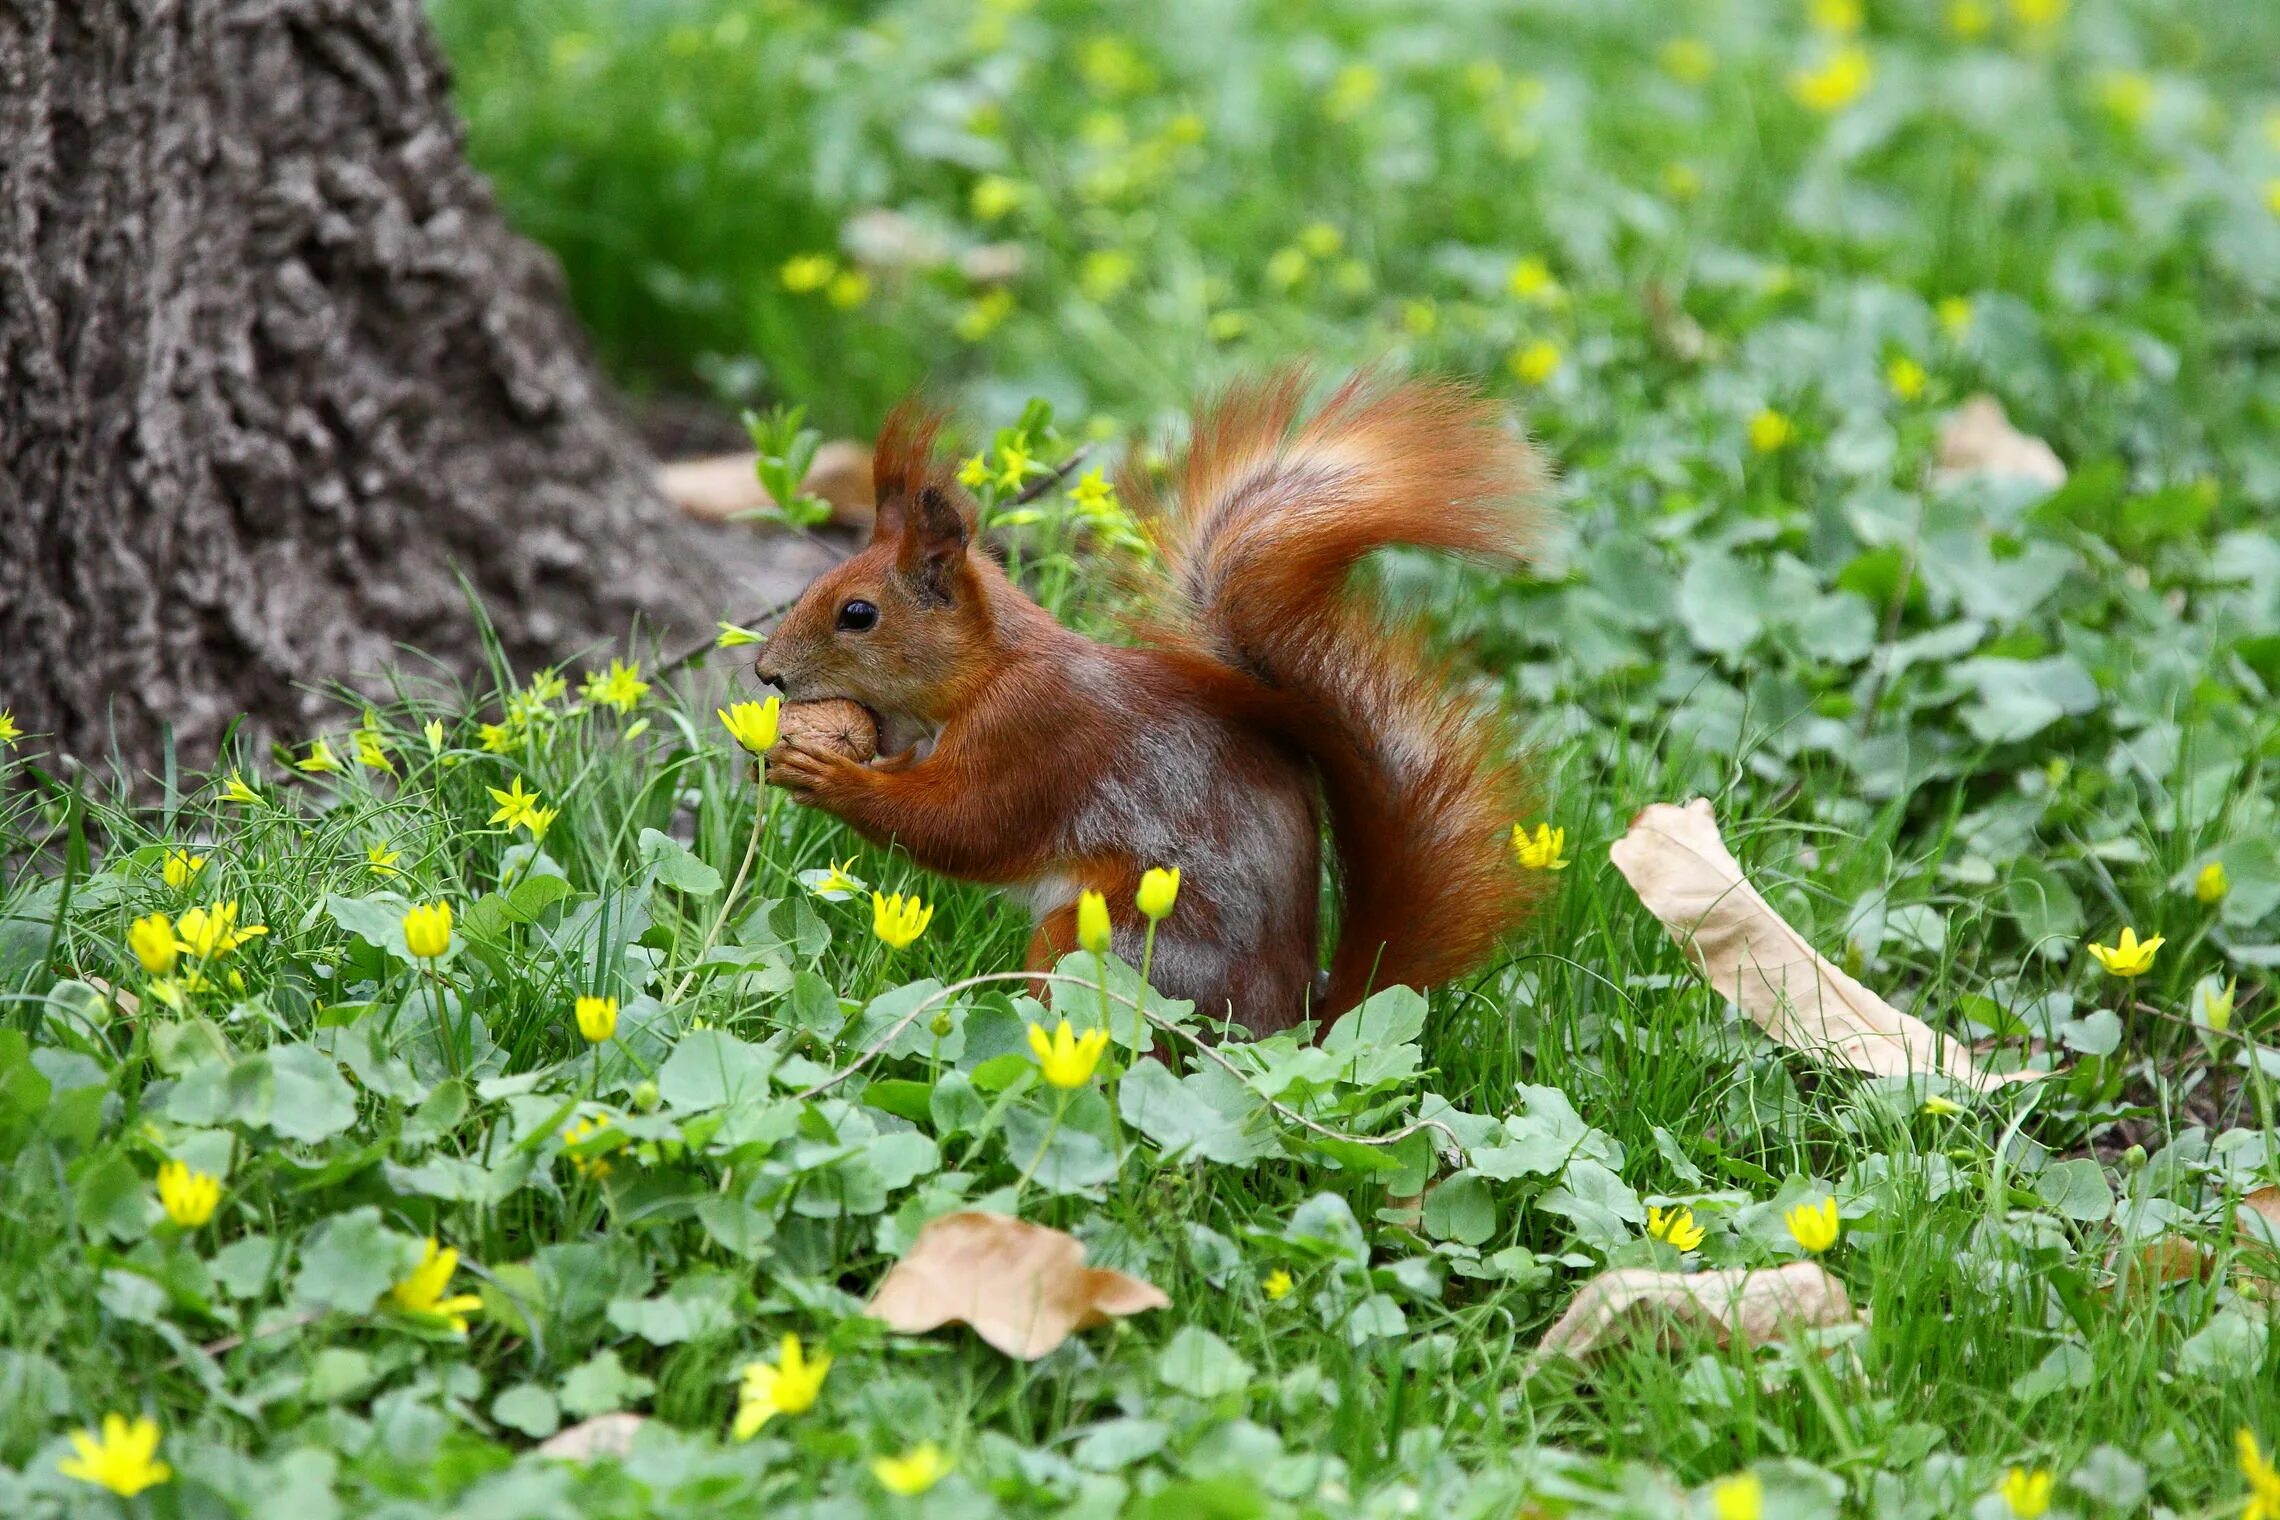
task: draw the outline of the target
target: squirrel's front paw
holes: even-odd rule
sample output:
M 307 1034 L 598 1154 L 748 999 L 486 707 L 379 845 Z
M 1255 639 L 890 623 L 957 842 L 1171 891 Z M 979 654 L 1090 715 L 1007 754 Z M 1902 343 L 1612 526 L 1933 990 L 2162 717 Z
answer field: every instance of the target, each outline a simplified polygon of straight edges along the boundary
M 828 807 L 860 787 L 868 774 L 866 766 L 839 753 L 805 747 L 787 738 L 768 754 L 764 780 L 786 791 L 796 803 Z

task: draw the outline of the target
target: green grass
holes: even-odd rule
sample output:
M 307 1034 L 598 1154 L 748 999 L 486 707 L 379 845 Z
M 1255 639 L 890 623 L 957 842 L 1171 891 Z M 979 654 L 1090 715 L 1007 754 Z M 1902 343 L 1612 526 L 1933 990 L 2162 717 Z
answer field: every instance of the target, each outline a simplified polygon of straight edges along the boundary
M 1020 913 L 760 795 L 713 717 L 734 657 L 615 710 L 567 690 L 395 691 L 344 701 L 331 750 L 367 725 L 393 767 L 314 776 L 241 752 L 134 812 L 50 775 L 36 734 L 0 758 L 0 1514 L 117 1514 L 113 1499 L 57 1473 L 69 1433 L 114 1410 L 155 1416 L 176 1478 L 133 1504 L 158 1515 L 1709 1515 L 1713 1482 L 1750 1468 L 1770 1515 L 2001 1515 L 2008 1467 L 2054 1473 L 2053 1513 L 2238 1515 L 2237 1428 L 2280 1440 L 2274 1249 L 2238 1201 L 2274 1179 L 2275 965 L 2280 965 L 2280 462 L 2269 312 L 2280 272 L 2277 16 L 2256 6 L 2078 3 L 2047 28 L 2000 4 L 1986 37 L 1957 40 L 1938 5 L 1868 5 L 1873 88 L 1823 117 L 1786 89 L 1836 47 L 1790 5 L 1481 8 L 965 7 L 440 0 L 475 153 L 522 224 L 557 249 L 605 356 L 632 383 L 798 401 L 832 428 L 862 429 L 921 379 L 954 396 L 994 459 L 1020 426 L 1049 460 L 1087 436 L 1147 438 L 1202 384 L 1293 355 L 1467 373 L 1514 399 L 1564 474 L 1543 564 L 1509 579 L 1402 560 L 1385 575 L 1523 715 L 1573 862 L 1508 960 L 1413 1012 L 1398 996 L 1281 1099 L 1328 1129 L 1382 1137 L 1435 1113 L 1464 1144 L 1330 1142 L 1261 1106 L 1295 1046 L 1227 1047 L 1254 1080 L 1191 1079 L 1182 1123 L 1221 1159 L 1182 1154 L 1172 1120 L 1112 1112 L 1121 1054 L 1055 1128 L 1005 985 L 969 989 L 818 1100 L 792 1096 L 850 1065 L 930 990 L 1019 966 Z M 2056 1073 L 1994 1096 L 1857 1076 L 1772 1045 L 1700 983 L 1606 858 L 1638 807 L 1706 794 L 1756 884 L 1818 947 L 1994 1064 Z M 970 1204 L 1062 1227 L 1172 1300 L 1023 1366 L 958 1333 L 889 1335 L 859 1311 L 926 1218 Z M 1643 1337 L 1577 1365 L 1530 1355 L 1584 1281 L 1607 1267 L 1680 1265 L 1643 1227 L 1647 1207 L 1686 1204 L 1707 1231 L 1691 1267 L 1769 1267 L 1797 1256 L 1781 1212 L 1833 1192 L 1845 1231 L 1827 1260 L 1865 1320 L 1758 1349 Z M 1112 613 L 1080 548 L 1119 528 L 1056 494 L 1001 527 L 1025 584 L 1087 628 Z M 2071 467 L 2058 491 L 1931 474 L 1946 414 L 1984 390 Z M 265 927 L 167 1005 L 127 947 L 136 918 L 226 900 Z M 837 1357 L 816 1407 L 730 1441 L 738 1369 L 794 1332 Z M 857 213 L 885 206 L 936 232 L 944 263 L 868 266 L 864 290 L 787 291 L 790 259 L 861 265 Z M 464 1340 L 387 1306 L 429 1234 L 463 1253 L 456 1289 L 483 1297 Z M 863 901 L 823 901 L 799 877 L 832 862 L 939 909 L 910 950 L 881 947 Z M 567 1468 L 529 1450 L 553 1426 L 619 1408 L 651 1417 L 629 1462 Z M 154 1177 L 171 1157 L 224 1179 L 220 1210 L 194 1231 L 163 1222 Z M 403 953 L 403 906 L 440 898 L 459 909 L 456 949 L 434 977 Z M 922 1500 L 890 1498 L 866 1462 L 934 1439 L 956 1469 Z M 2128 925 L 2167 941 L 2145 977 L 2105 977 L 2081 948 Z M 560 809 L 541 841 L 489 820 L 512 777 Z M 1027 259 L 998 302 L 955 256 L 1002 239 Z M 619 1039 L 596 1056 L 571 1022 L 579 993 L 620 997 Z M 2197 1272 L 2150 1284 L 2134 1264 L 2156 1239 L 2208 1253 Z M 1671 76 L 1664 45 L 1693 34 L 1716 59 L 1699 83 Z M 1496 1155 L 1498 1134 L 1552 1148 L 1542 1170 Z M 170 849 L 208 857 L 191 883 L 164 880 Z M 1768 408 L 1793 430 L 1771 451 L 1749 441 Z M 233 767 L 261 800 L 221 799 Z

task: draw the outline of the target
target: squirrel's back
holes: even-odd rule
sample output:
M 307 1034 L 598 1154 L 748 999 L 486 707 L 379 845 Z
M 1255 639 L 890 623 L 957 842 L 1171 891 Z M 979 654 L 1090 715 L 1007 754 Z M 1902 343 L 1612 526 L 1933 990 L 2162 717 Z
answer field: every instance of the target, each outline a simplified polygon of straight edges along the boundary
M 1497 710 L 1463 691 L 1449 662 L 1433 653 L 1413 617 L 1390 613 L 1353 585 L 1358 561 L 1383 546 L 1409 545 L 1510 562 L 1526 554 L 1543 473 L 1527 442 L 1505 427 L 1491 404 L 1452 384 L 1354 378 L 1309 412 L 1306 374 L 1292 370 L 1232 392 L 1200 411 L 1168 502 L 1134 472 L 1120 484 L 1127 500 L 1159 515 L 1169 575 L 1158 643 L 1185 647 L 1248 677 L 1262 692 L 1256 712 L 1317 767 L 1330 819 L 1340 891 L 1340 930 L 1324 1009 L 1334 1016 L 1382 985 L 1439 983 L 1475 968 L 1525 915 L 1529 886 L 1508 855 L 1508 830 L 1531 806 L 1528 765 Z

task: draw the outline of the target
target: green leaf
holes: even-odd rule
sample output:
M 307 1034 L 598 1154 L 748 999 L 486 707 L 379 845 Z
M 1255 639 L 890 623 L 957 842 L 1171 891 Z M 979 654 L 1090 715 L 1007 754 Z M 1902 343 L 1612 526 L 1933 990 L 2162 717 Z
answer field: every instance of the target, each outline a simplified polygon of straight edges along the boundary
M 1489 1239 L 1496 1229 L 1496 1209 L 1494 1199 L 1484 1179 L 1474 1172 L 1461 1172 L 1441 1183 L 1426 1196 L 1421 1223 L 1427 1236 L 1477 1246 Z
M 513 1385 L 501 1392 L 491 1405 L 492 1419 L 533 1439 L 542 1439 L 553 1434 L 560 1426 L 560 1410 L 554 1395 L 541 1386 L 527 1382 Z
M 1191 1325 L 1179 1329 L 1160 1351 L 1156 1363 L 1157 1379 L 1172 1389 L 1207 1399 L 1239 1391 L 1249 1384 L 1254 1369 L 1224 1340 L 1207 1330 Z
M 627 1371 L 615 1349 L 604 1349 L 566 1375 L 559 1391 L 560 1404 L 571 1414 L 581 1419 L 618 1411 L 649 1397 L 656 1389 L 649 1378 Z
M 286 1139 L 312 1144 L 349 1129 L 357 1118 L 356 1098 L 330 1058 L 306 1043 L 275 1046 L 267 1054 L 273 1080 L 273 1099 L 267 1125 Z
M 358 1316 L 369 1312 L 383 1293 L 418 1265 L 421 1242 L 385 1227 L 377 1208 L 367 1205 L 330 1216 L 318 1224 L 305 1239 L 292 1299 L 302 1307 L 331 1309 Z
M 1157 1144 L 1167 1160 L 1203 1159 L 1226 1165 L 1245 1165 L 1278 1152 L 1273 1133 L 1262 1120 L 1266 1111 L 1257 1098 L 1232 1079 L 1211 1080 L 1216 1071 L 1177 1078 L 1159 1061 L 1142 1061 L 1124 1074 L 1118 1085 L 1118 1105 L 1123 1118 Z
M 643 828 L 638 837 L 636 852 L 660 884 L 700 897 L 709 897 L 721 892 L 724 882 L 718 870 L 702 861 L 676 840 L 653 828 Z
M 774 1054 L 719 1030 L 696 1030 L 682 1038 L 659 1070 L 656 1079 L 663 1102 L 676 1109 L 699 1110 L 764 1099 L 769 1091 L 769 1078 L 777 1063 Z
M 2077 1158 L 2054 1164 L 2035 1177 L 2033 1185 L 2036 1193 L 2049 1207 L 2067 1218 L 2085 1222 L 2103 1220 L 2111 1213 L 2113 1202 L 2111 1189 L 2102 1166 L 2091 1158 Z

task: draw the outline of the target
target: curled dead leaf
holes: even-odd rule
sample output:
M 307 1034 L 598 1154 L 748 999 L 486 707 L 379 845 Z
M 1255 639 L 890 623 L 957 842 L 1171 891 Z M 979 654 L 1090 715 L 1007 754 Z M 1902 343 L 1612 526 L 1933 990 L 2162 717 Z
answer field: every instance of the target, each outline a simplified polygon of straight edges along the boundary
M 1713 988 L 1732 1000 L 1777 1043 L 1826 1056 L 1856 1070 L 1887 1077 L 1936 1072 L 1983 1091 L 2045 1074 L 2036 1072 L 1992 1073 L 1977 1068 L 1968 1050 L 1895 1008 L 1815 951 L 1752 887 L 1722 839 L 1708 800 L 1697 798 L 1686 805 L 1654 804 L 1641 811 L 1610 851 L 1611 860 Z
M 537 1446 L 539 1455 L 570 1461 L 587 1461 L 599 1458 L 622 1459 L 630 1455 L 635 1435 L 650 1417 L 629 1412 L 613 1412 L 594 1417 L 565 1428 Z
M 2178 1235 L 2164 1235 L 2131 1247 L 2116 1247 L 2108 1257 L 2107 1268 L 2114 1278 L 2112 1289 L 2118 1293 L 2130 1291 L 2148 1292 L 2173 1283 L 2206 1281 L 2214 1270 L 2215 1256 L 2202 1245 Z
M 869 1305 L 869 1313 L 895 1330 L 919 1334 L 953 1322 L 967 1324 L 987 1343 L 1009 1356 L 1032 1361 L 1050 1352 L 1074 1332 L 1146 1310 L 1169 1307 L 1170 1299 L 1156 1287 L 1118 1271 L 1084 1266 L 1084 1245 L 1063 1232 L 998 1214 L 964 1210 L 938 1217 L 923 1228 L 911 1251 L 888 1272 Z
M 704 457 L 665 464 L 657 472 L 658 491 L 688 516 L 717 521 L 764 510 L 773 503 L 757 477 L 754 454 L 747 452 Z M 858 441 L 842 439 L 825 442 L 818 449 L 802 488 L 832 505 L 832 521 L 842 526 L 867 527 L 872 515 L 871 452 Z
M 2015 429 L 1998 400 L 1986 394 L 1970 398 L 1947 419 L 1940 438 L 1934 482 L 1948 484 L 1974 476 L 2021 480 L 2055 489 L 2067 482 L 2067 469 L 2046 441 Z
M 1768 1269 L 1727 1269 L 1686 1274 L 1633 1267 L 1607 1271 L 1585 1283 L 1557 1322 L 1546 1333 L 1534 1353 L 1538 1362 L 1559 1355 L 1581 1360 L 1601 1346 L 1641 1331 L 1666 1344 L 1678 1343 L 1683 1333 L 1708 1334 L 1721 1346 L 1737 1337 L 1751 1347 L 1766 1345 L 1798 1329 L 1824 1328 L 1855 1322 L 1858 1318 L 1843 1284 L 1816 1261 L 1799 1261 Z

